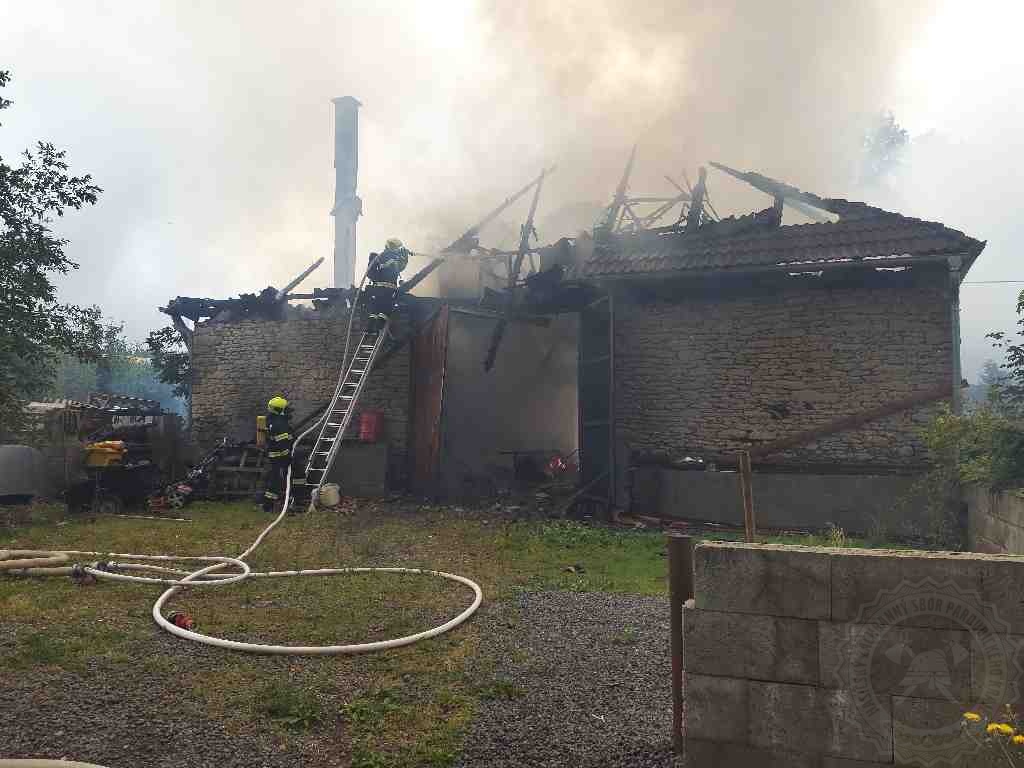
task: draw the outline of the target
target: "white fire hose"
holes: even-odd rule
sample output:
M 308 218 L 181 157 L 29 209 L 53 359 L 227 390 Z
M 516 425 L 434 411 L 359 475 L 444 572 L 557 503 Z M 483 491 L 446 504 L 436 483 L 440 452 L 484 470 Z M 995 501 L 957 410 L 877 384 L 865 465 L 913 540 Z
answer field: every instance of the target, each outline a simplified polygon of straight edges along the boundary
M 89 551 L 0 550 L 0 572 L 27 575 L 71 575 L 77 572 L 89 574 L 97 578 L 133 583 L 160 584 L 169 587 L 153 604 L 152 614 L 154 621 L 165 630 L 180 637 L 220 648 L 260 654 L 301 655 L 329 655 L 352 654 L 397 648 L 442 634 L 460 625 L 477 610 L 483 599 L 482 590 L 477 583 L 463 576 L 439 571 L 400 567 L 348 567 L 259 572 L 253 571 L 245 561 L 287 514 L 291 500 L 292 470 L 288 469 L 283 509 L 246 550 L 236 557 L 120 554 Z M 299 646 L 250 643 L 215 637 L 177 626 L 163 616 L 162 607 L 178 592 L 187 588 L 223 587 L 249 579 L 303 576 L 321 576 L 363 573 L 408 574 L 439 577 L 468 586 L 475 593 L 471 605 L 449 621 L 427 630 L 393 639 L 360 643 L 320 646 Z M 0 759 L 0 768 L 104 768 L 90 764 L 52 760 Z M 72 555 L 143 562 L 100 561 L 90 565 L 73 565 Z M 197 570 L 187 571 L 157 563 L 207 563 Z M 296 439 L 296 446 L 319 426 L 325 415 Z M 217 572 L 229 566 L 237 568 L 237 573 L 226 574 Z M 354 303 L 350 313 L 348 335 L 351 336 L 351 320 L 356 308 Z M 123 571 L 134 571 L 159 575 L 131 575 Z M 340 379 L 344 378 L 346 368 L 344 359 Z

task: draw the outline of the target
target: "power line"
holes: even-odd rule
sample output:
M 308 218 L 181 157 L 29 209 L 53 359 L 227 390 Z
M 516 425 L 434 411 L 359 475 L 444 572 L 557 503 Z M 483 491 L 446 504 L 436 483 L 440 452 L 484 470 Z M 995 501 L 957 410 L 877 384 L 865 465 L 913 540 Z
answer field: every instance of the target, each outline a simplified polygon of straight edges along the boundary
M 999 284 L 1024 284 L 1024 280 L 985 280 L 981 281 L 964 281 L 961 285 Z

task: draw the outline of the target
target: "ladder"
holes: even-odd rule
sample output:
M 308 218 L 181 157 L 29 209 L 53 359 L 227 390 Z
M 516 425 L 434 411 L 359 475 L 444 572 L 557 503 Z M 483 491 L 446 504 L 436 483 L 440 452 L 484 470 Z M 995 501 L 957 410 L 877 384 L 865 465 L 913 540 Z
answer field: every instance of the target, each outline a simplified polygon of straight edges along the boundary
M 336 389 L 331 403 L 323 418 L 322 426 L 307 463 L 305 482 L 307 486 L 319 488 L 323 484 L 335 458 L 345 433 L 351 422 L 357 401 L 360 397 L 374 361 L 387 335 L 387 323 L 379 331 L 362 335 L 342 382 Z

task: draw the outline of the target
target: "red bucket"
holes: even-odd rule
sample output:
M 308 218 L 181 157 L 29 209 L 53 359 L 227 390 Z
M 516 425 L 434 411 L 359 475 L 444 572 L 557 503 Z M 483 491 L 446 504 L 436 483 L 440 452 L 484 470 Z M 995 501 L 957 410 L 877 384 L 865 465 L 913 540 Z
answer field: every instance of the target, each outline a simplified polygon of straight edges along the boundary
M 380 440 L 383 430 L 383 422 L 384 416 L 383 412 L 374 410 L 364 411 L 360 416 L 360 420 L 359 439 L 364 442 L 374 443 Z

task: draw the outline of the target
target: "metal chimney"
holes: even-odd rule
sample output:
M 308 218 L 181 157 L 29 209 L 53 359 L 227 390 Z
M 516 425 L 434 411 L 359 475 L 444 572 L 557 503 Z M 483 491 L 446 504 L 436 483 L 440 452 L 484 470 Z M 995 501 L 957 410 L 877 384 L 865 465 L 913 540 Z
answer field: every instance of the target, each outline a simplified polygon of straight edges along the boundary
M 334 206 L 331 213 L 335 218 L 334 253 L 334 288 L 346 288 L 355 283 L 356 233 L 356 222 L 362 211 L 362 200 L 357 196 L 358 160 L 358 113 L 361 103 L 350 95 L 332 99 L 335 109 L 335 159 L 334 164 L 336 175 Z

